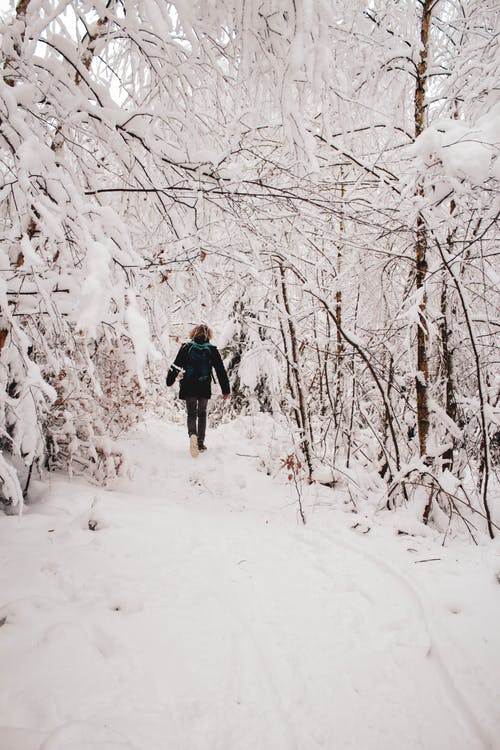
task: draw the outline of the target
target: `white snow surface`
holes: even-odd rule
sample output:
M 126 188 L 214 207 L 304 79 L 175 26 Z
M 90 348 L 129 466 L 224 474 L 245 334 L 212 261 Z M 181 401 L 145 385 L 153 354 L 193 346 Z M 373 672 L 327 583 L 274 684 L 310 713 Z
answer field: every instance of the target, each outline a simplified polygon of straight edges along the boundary
M 38 485 L 38 500 L 27 506 L 23 517 L 0 515 L 0 749 L 5 750 L 468 750 L 500 747 L 500 548 L 496 542 L 475 546 L 465 538 L 449 539 L 443 548 L 441 536 L 400 512 L 373 514 L 371 518 L 354 513 L 343 487 L 304 486 L 305 527 L 298 520 L 295 485 L 282 472 L 271 478 L 257 468 L 265 448 L 265 421 L 246 417 L 208 432 L 209 451 L 195 460 L 189 457 L 185 427 L 151 420 L 124 441 L 133 473 L 106 490 L 53 475 L 48 483 Z

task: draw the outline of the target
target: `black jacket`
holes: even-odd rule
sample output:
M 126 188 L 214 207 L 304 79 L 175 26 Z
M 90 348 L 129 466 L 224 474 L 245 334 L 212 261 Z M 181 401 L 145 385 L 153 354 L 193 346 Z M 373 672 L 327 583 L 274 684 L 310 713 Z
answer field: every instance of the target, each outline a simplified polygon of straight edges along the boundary
M 206 398 L 211 398 L 211 378 L 205 383 L 189 382 L 183 378 L 180 383 L 179 398 L 184 399 L 189 397 Z M 230 394 L 230 389 L 229 382 L 227 374 L 219 352 L 216 346 L 210 344 L 210 357 L 211 365 L 215 370 L 223 394 Z M 173 385 L 180 371 L 186 369 L 189 349 L 191 341 L 181 345 L 173 364 L 170 368 L 167 375 L 166 382 L 167 386 Z

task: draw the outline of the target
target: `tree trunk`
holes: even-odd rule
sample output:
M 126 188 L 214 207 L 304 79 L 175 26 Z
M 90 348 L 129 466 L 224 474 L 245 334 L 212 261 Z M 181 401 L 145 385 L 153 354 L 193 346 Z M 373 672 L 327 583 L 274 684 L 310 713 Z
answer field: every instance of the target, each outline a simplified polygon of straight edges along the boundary
M 335 426 L 338 427 L 341 420 L 342 410 L 342 364 L 344 352 L 344 343 L 340 332 L 342 327 L 342 293 L 339 282 L 341 268 L 342 252 L 342 246 L 339 244 L 337 252 L 337 262 L 336 266 L 337 276 L 337 289 L 335 297 L 336 342 L 336 377 L 335 400 Z M 344 231 L 344 220 L 341 214 L 339 230 L 342 239 Z M 344 184 L 342 180 L 342 169 L 341 172 L 340 195 L 342 201 L 344 198 Z
M 428 385 L 429 367 L 427 346 L 428 334 L 426 317 L 427 309 L 426 279 L 427 275 L 427 251 L 428 245 L 427 228 L 422 214 L 419 210 L 416 222 L 415 259 L 416 287 L 420 294 L 419 307 L 419 318 L 417 330 L 417 363 L 416 386 L 416 402 L 417 422 L 420 456 L 425 459 L 427 452 L 427 446 L 429 431 Z M 430 22 L 434 0 L 424 0 L 422 14 L 420 32 L 420 58 L 417 67 L 414 101 L 415 139 L 423 132 L 425 126 L 426 104 L 426 92 Z M 423 183 L 421 180 L 416 190 L 416 200 L 422 204 L 425 193 Z
M 292 393 L 295 402 L 294 411 L 301 438 L 300 446 L 311 478 L 313 469 L 310 442 L 310 434 L 309 417 L 300 377 L 296 330 L 291 313 L 285 275 L 285 269 L 282 263 L 278 262 L 282 300 L 286 318 L 286 323 L 289 337 L 287 349 L 287 368 L 289 385 L 293 384 Z
M 441 312 L 441 350 L 445 395 L 445 407 L 447 416 L 454 422 L 456 422 L 457 412 L 457 406 L 455 396 L 453 378 L 453 354 L 450 345 L 450 335 L 448 305 L 448 294 L 447 279 L 443 277 L 440 302 Z M 442 468 L 452 471 L 454 456 L 454 436 L 450 434 L 451 445 L 442 453 Z

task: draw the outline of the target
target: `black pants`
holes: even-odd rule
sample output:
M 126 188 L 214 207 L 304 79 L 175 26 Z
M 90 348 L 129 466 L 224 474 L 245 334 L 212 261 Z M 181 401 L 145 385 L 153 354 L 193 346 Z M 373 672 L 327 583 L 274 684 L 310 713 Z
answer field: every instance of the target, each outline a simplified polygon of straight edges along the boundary
M 207 406 L 209 398 L 186 397 L 185 402 L 186 400 L 187 416 L 187 426 L 189 436 L 193 435 L 197 435 L 198 441 L 199 444 L 203 444 L 205 439 L 207 416 Z

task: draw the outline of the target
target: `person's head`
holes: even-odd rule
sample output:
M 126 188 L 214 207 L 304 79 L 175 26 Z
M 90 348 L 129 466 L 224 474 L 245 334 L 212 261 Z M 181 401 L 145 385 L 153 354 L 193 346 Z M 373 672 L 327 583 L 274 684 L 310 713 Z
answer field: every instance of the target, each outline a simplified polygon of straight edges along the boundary
M 212 330 L 205 324 L 198 324 L 190 331 L 189 336 L 191 340 L 199 344 L 209 342 L 213 335 Z

